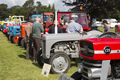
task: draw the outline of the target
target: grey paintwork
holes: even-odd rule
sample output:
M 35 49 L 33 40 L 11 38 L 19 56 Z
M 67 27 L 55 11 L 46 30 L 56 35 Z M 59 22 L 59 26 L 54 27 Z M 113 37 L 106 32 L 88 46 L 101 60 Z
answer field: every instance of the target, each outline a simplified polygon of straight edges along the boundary
M 96 30 L 92 30 L 92 31 L 87 32 L 87 34 L 81 35 L 83 34 L 73 33 L 66 33 L 52 34 L 46 34 L 42 36 L 42 57 L 45 59 L 49 59 L 50 57 L 50 50 L 52 45 L 58 42 L 63 41 L 79 41 L 81 39 L 93 38 L 97 38 L 98 36 L 102 34 L 102 32 Z

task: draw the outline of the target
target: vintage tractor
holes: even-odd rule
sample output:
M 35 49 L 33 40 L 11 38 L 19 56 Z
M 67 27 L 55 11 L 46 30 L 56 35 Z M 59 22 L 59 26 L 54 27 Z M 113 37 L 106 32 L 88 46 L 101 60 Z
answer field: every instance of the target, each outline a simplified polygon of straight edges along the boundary
M 0 27 L 0 31 L 4 30 L 3 29 L 3 25 L 5 21 L 1 21 L 0 24 L 1 24 Z
M 8 25 L 9 24 L 5 23 L 3 25 L 3 33 L 7 33 L 6 27 L 7 29 Z
M 80 63 L 78 63 L 78 71 L 74 73 L 71 77 L 75 79 L 76 80 L 120 80 L 120 70 L 119 72 L 120 68 L 120 47 L 118 46 L 120 43 L 120 38 L 95 38 L 91 39 L 84 39 L 79 41 L 80 49 L 79 55 L 82 57 L 82 62 Z
M 20 31 L 20 25 L 12 25 L 14 26 L 9 26 L 9 32 L 10 30 L 9 35 L 10 33 L 9 38 L 11 41 L 12 43 L 13 41 L 16 45 L 21 34 Z M 11 30 L 11 29 L 12 29 L 13 30 Z M 12 34 L 11 32 L 12 31 Z
M 42 36 L 42 47 L 37 56 L 37 60 L 39 64 L 39 65 L 43 65 L 43 63 L 47 63 L 51 65 L 52 67 L 51 66 L 51 71 L 54 73 L 63 73 L 67 72 L 70 67 L 71 63 L 71 58 L 79 58 L 79 48 L 80 50 L 79 45 L 79 40 L 82 39 L 91 38 L 95 38 L 102 34 L 100 31 L 92 30 L 94 31 L 90 31 L 82 35 L 83 34 L 74 34 L 70 33 L 72 34 L 67 33 L 55 34 L 46 34 Z
M 18 42 L 17 42 L 19 46 L 26 47 L 24 46 L 25 42 L 25 27 L 29 24 L 26 23 L 24 23 L 21 25 L 20 26 L 21 30 L 20 28 L 21 34 L 21 35 L 18 40 Z
M 34 14 L 31 16 L 31 20 L 34 21 L 35 21 L 35 18 L 38 17 L 40 18 L 42 16 L 39 14 Z
M 58 26 L 60 26 L 63 30 L 63 32 L 66 32 L 66 28 L 69 22 L 70 17 L 71 18 L 75 18 L 73 19 L 78 23 L 82 25 L 84 31 L 89 31 L 90 29 L 88 25 L 88 21 L 87 16 L 85 12 L 81 11 L 82 12 L 59 12 L 57 13 L 58 19 Z
M 94 30 L 93 31 L 89 31 L 89 27 L 86 27 L 82 29 L 86 30 L 84 31 L 88 31 L 88 32 L 83 33 L 85 34 L 78 34 L 80 33 L 74 34 L 65 33 L 57 34 L 46 34 L 42 36 L 42 47 L 37 56 L 37 60 L 39 64 L 39 65 L 43 65 L 43 63 L 47 63 L 51 65 L 52 67 L 51 66 L 51 71 L 54 73 L 63 73 L 67 72 L 70 67 L 71 61 L 71 59 L 75 58 L 79 58 L 79 54 L 78 56 L 79 50 L 79 41 L 80 39 L 93 38 L 98 38 L 102 33 L 102 32 Z M 76 21 L 78 20 L 84 23 L 83 27 L 86 25 L 87 26 L 87 22 L 84 21 L 88 21 L 86 19 L 86 15 L 83 13 L 74 13 L 73 12 L 72 17 L 74 17 Z M 60 14 L 62 15 L 65 14 L 70 17 L 64 19 L 67 19 L 69 22 L 69 18 L 71 18 L 71 13 L 69 12 L 67 13 L 60 13 L 59 15 L 57 12 L 57 16 L 58 16 L 56 20 L 59 20 L 60 19 Z M 67 21 L 65 24 L 67 25 Z M 58 22 L 59 23 L 61 21 L 58 21 Z M 63 27 L 65 26 L 60 26 L 62 27 Z M 66 30 L 66 25 L 65 28 Z M 57 25 L 59 26 L 61 25 Z

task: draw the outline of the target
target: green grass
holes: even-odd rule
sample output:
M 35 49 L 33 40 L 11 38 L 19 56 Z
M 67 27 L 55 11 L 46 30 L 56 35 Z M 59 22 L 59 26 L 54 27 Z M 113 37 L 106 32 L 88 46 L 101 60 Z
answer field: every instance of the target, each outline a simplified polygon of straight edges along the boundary
M 104 28 L 102 27 L 98 27 L 98 30 L 102 31 L 104 34 Z M 110 31 L 111 32 L 115 32 L 115 28 L 111 28 Z
M 60 75 L 61 74 L 54 74 L 50 73 L 48 77 L 42 75 L 41 72 L 42 70 L 42 66 L 39 66 L 38 63 L 34 63 L 30 60 L 25 60 L 25 56 L 26 56 L 25 54 L 26 50 L 20 46 L 19 46 L 16 44 L 12 43 L 9 41 L 8 40 L 6 36 L 1 32 L 0 33 L 0 80 L 58 80 L 58 79 Z M 75 72 L 77 71 L 77 68 L 75 63 L 73 61 L 72 64 L 70 68 L 67 73 L 65 73 L 66 75 L 70 76 Z M 99 27 L 98 29 L 103 32 L 104 28 L 103 30 L 103 27 Z M 114 29 L 111 29 L 111 32 L 114 32 Z
M 58 80 L 58 79 L 60 75 L 61 74 L 54 74 L 50 73 L 48 77 L 45 76 L 41 74 L 42 68 L 42 66 L 39 66 L 38 63 L 34 63 L 30 60 L 25 60 L 25 56 L 26 56 L 25 54 L 26 50 L 20 46 L 19 46 L 16 44 L 12 43 L 9 41 L 8 40 L 6 36 L 1 31 L 0 33 L 0 80 Z M 69 76 L 70 76 L 75 72 L 77 71 L 77 67 L 75 63 L 73 62 L 72 61 L 72 65 L 67 73 L 64 73 Z

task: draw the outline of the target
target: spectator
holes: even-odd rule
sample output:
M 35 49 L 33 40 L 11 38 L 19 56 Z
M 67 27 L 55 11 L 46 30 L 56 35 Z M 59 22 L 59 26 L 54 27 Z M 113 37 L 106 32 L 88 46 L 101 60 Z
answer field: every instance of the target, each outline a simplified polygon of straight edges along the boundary
M 36 62 L 37 60 L 37 53 L 39 52 L 41 45 L 41 33 L 44 33 L 44 30 L 41 23 L 40 22 L 40 17 L 39 19 L 37 16 L 36 21 L 33 25 L 32 30 L 33 44 L 33 62 Z
M 110 32 L 110 26 L 109 26 L 107 21 L 105 20 L 103 20 L 104 29 L 104 33 L 109 32 Z
M 49 34 L 54 33 L 55 33 L 55 20 L 54 22 L 54 26 L 52 26 L 50 27 L 48 32 Z M 61 28 L 57 26 L 58 30 L 57 28 L 58 32 L 58 33 L 62 33 L 62 29 Z
M 27 46 L 26 51 L 26 60 L 29 60 L 30 56 L 29 57 L 31 47 L 30 44 L 30 36 L 32 32 L 32 30 L 33 22 L 31 21 L 29 21 L 27 26 L 25 28 L 25 38 L 26 48 Z
M 82 33 L 83 32 L 83 28 L 82 27 L 78 22 L 77 24 L 73 18 L 70 18 L 70 23 L 68 24 L 66 29 L 67 33 Z

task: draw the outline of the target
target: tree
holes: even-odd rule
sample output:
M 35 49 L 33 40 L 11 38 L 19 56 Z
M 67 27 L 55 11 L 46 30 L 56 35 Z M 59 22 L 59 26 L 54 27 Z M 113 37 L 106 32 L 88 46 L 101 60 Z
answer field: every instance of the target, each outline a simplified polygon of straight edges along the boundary
M 10 8 L 10 13 L 11 17 L 13 15 L 19 15 L 20 14 L 20 10 L 21 6 L 17 5 L 16 5 Z
M 28 15 L 28 19 L 26 20 L 30 20 L 30 18 L 32 15 L 33 14 L 34 14 L 35 7 L 34 4 L 34 0 L 27 0 L 23 5 L 23 7 L 27 13 Z
M 55 12 L 55 7 L 53 2 L 52 8 L 52 12 Z
M 6 4 L 0 4 L 0 18 L 1 20 L 5 20 L 6 17 L 8 17 L 8 8 L 7 10 L 8 5 Z
M 51 12 L 52 12 L 50 3 L 48 6 L 48 10 L 46 11 Z
M 37 1 L 36 12 L 36 14 L 39 14 L 41 9 L 42 5 L 40 1 Z
M 105 18 L 105 17 L 108 18 L 111 16 L 112 16 L 114 15 L 110 13 L 116 12 L 115 11 L 115 9 L 118 5 L 120 7 L 119 5 L 120 1 L 120 0 L 63 0 L 62 2 L 66 4 L 64 5 L 71 6 L 78 6 L 78 7 L 82 6 L 84 10 L 86 10 L 88 14 L 90 14 L 91 17 L 90 26 L 91 27 L 93 17 L 96 17 L 100 19 Z
M 47 12 L 48 12 L 48 7 L 46 6 L 41 6 L 41 8 L 40 13 Z

